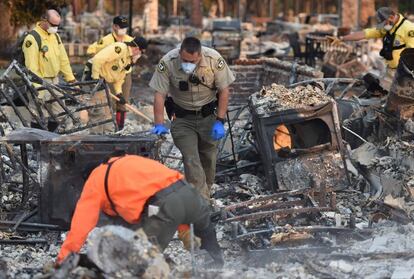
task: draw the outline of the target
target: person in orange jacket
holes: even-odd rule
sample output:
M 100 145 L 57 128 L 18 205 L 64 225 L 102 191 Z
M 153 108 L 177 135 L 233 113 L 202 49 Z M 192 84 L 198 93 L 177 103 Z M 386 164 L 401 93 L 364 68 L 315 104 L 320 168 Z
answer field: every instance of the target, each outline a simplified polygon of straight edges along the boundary
M 180 224 L 194 224 L 194 234 L 201 239 L 201 248 L 206 249 L 218 265 L 223 265 L 224 261 L 217 239 L 214 225 L 210 219 L 211 210 L 209 205 L 200 195 L 197 190 L 185 181 L 182 174 L 168 168 L 156 161 L 136 155 L 121 155 L 123 156 L 109 158 L 90 172 L 91 168 L 86 173 L 84 177 L 88 176 L 73 216 L 70 230 L 57 258 L 57 263 L 61 263 L 72 252 L 77 253 L 83 245 L 90 231 L 97 225 L 101 211 L 117 220 L 121 220 L 120 224 L 125 225 L 132 229 L 142 228 L 150 239 L 155 237 L 161 250 L 165 249 L 171 240 Z

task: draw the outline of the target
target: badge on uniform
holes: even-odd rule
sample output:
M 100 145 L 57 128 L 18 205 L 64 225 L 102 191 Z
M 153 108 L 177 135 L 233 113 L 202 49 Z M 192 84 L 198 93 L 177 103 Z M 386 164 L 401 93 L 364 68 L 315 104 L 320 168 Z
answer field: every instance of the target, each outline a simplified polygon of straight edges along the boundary
M 166 67 L 164 61 L 162 61 L 158 64 L 157 68 L 157 71 L 161 73 L 164 73 L 166 71 Z
M 29 39 L 27 42 L 26 40 L 25 47 L 28 48 L 32 45 L 32 43 Z
M 223 70 L 225 66 L 225 62 L 223 58 L 219 58 L 216 65 L 217 70 L 221 71 L 222 70 Z
M 117 71 L 118 70 L 118 66 L 114 65 L 113 64 L 112 69 L 113 71 Z
M 414 30 L 412 30 L 408 32 L 408 36 L 410 37 L 414 37 Z
M 44 45 L 41 49 L 42 52 L 45 53 L 48 51 L 48 46 L 46 45 Z
M 115 51 L 118 55 L 121 51 L 121 47 L 117 46 L 115 46 Z

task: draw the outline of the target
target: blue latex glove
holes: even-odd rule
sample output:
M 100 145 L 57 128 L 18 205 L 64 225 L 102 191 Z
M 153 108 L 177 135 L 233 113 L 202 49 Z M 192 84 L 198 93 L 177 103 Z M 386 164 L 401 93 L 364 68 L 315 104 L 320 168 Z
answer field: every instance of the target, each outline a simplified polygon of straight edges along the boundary
M 219 140 L 225 136 L 225 130 L 224 126 L 222 122 L 218 120 L 216 120 L 213 126 L 211 135 L 214 140 Z
M 154 128 L 151 131 L 151 133 L 158 135 L 166 134 L 170 132 L 169 131 L 164 125 L 165 124 L 155 124 Z

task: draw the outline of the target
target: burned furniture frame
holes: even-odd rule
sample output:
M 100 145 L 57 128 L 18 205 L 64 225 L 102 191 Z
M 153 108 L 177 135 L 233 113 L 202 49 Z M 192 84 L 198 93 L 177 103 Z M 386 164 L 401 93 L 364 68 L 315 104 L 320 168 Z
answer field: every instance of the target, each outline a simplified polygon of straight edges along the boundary
M 342 176 L 347 178 L 349 184 L 350 180 L 345 161 L 345 152 L 342 140 L 338 113 L 336 103 L 333 101 L 311 107 L 303 108 L 282 110 L 269 113 L 259 113 L 250 97 L 249 104 L 249 108 L 252 115 L 252 120 L 256 143 L 261 157 L 269 189 L 273 190 L 282 189 L 290 189 L 280 181 L 281 175 L 277 169 L 281 167 L 286 162 L 292 162 L 292 166 L 297 166 L 296 162 L 303 163 L 303 166 L 310 166 L 307 174 L 309 183 L 304 187 L 318 186 L 321 180 L 320 176 L 318 181 L 314 178 L 321 174 L 316 170 L 323 168 L 323 165 L 315 166 L 315 159 L 323 163 L 325 158 L 329 160 L 329 156 L 335 156 L 335 152 L 340 154 L 341 159 L 343 166 L 342 170 L 338 169 L 338 174 L 343 171 Z M 302 132 L 297 134 L 295 137 L 303 142 L 303 146 L 296 146 L 293 133 L 290 134 L 293 145 L 288 158 L 283 157 L 275 150 L 274 143 L 275 131 L 281 125 L 302 125 Z M 314 135 L 314 144 L 307 143 L 308 137 Z M 314 127 L 321 129 L 318 135 L 318 130 L 311 130 Z M 309 123 L 313 124 L 308 127 L 302 123 Z M 317 138 L 321 135 L 328 138 Z M 331 177 L 325 177 L 328 179 L 336 179 Z M 331 180 L 332 184 L 338 183 Z M 312 171 L 312 167 L 317 169 Z M 337 185 L 327 185 L 328 187 Z
M 49 83 L 19 64 L 14 60 L 7 69 L 0 77 L 0 99 L 2 106 L 0 106 L 0 114 L 14 130 L 18 126 L 29 127 L 34 124 L 38 129 L 49 130 L 62 134 L 69 134 L 109 123 L 113 123 L 116 130 L 117 128 L 116 123 L 112 109 L 112 105 L 109 88 L 103 80 L 79 82 L 61 85 Z M 98 121 L 91 122 L 84 124 L 80 119 L 78 114 L 83 111 L 102 108 L 108 107 L 111 112 L 111 117 Z M 94 105 L 90 105 L 86 99 L 90 98 L 104 87 L 106 98 L 106 102 Z M 17 117 L 19 123 L 15 123 L 4 110 L 4 105 L 10 106 Z M 41 91 L 46 91 L 50 94 L 52 98 L 46 101 L 40 101 L 38 96 Z M 62 112 L 58 113 L 52 113 L 50 105 L 56 103 Z M 68 118 L 74 125 L 68 128 L 63 125 Z M 24 107 L 27 111 L 30 117 L 25 117 L 19 107 Z M 52 127 L 48 126 L 49 121 L 57 124 Z
M 72 135 L 60 135 L 37 129 L 25 128 L 11 132 L 1 140 L 2 159 L 0 163 L 2 183 L 14 184 L 18 182 L 8 180 L 11 176 L 4 173 L 5 168 L 11 173 L 22 173 L 22 179 L 17 183 L 22 184 L 23 194 L 20 209 L 33 210 L 28 203 L 29 198 L 34 196 L 37 200 L 38 208 L 37 217 L 43 223 L 55 225 L 62 229 L 68 228 L 78 199 L 83 188 L 84 180 L 82 174 L 88 165 L 93 164 L 98 165 L 107 157 L 117 151 L 123 151 L 129 154 L 134 154 L 154 159 L 159 161 L 160 140 L 156 136 L 146 133 L 139 133 L 129 136 Z M 5 158 L 10 158 L 6 162 Z M 15 160 L 15 164 L 10 163 Z
M 336 194 L 330 189 L 322 185 L 318 192 L 313 189 L 304 189 L 291 191 L 281 192 L 253 199 L 228 206 L 222 209 L 222 218 L 223 222 L 230 225 L 232 239 L 238 241 L 243 246 L 248 249 L 258 249 L 268 248 L 272 245 L 269 240 L 271 235 L 276 232 L 286 229 L 281 223 L 291 221 L 295 218 L 305 215 L 313 215 L 325 211 L 334 211 L 336 206 Z
M 329 33 L 317 32 L 313 32 L 315 33 L 310 33 L 306 36 L 305 41 L 305 64 L 315 68 L 316 59 L 323 59 L 327 51 L 334 49 L 339 50 L 343 49 L 344 52 L 348 51 L 348 48 L 344 48 L 343 46 L 331 46 L 331 42 L 328 40 L 327 36 L 333 35 Z M 351 49 L 352 54 L 359 58 L 363 55 L 368 53 L 369 49 L 368 48 L 368 44 L 365 40 L 365 42 L 356 42 L 348 43 Z

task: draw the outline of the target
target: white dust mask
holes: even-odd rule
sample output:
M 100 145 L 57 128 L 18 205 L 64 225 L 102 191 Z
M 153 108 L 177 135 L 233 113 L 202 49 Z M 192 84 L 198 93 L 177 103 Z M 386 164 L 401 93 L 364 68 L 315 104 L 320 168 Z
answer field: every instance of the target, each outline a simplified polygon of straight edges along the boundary
M 183 70 L 186 74 L 190 74 L 193 73 L 196 67 L 196 64 L 192 63 L 185 62 L 181 63 L 181 66 Z
M 127 28 L 121 28 L 123 29 L 118 29 L 117 34 L 117 35 L 122 36 L 126 35 L 127 33 Z
M 52 26 L 48 28 L 47 31 L 49 34 L 53 34 L 57 33 L 58 29 L 58 27 L 57 26 L 53 27 Z

